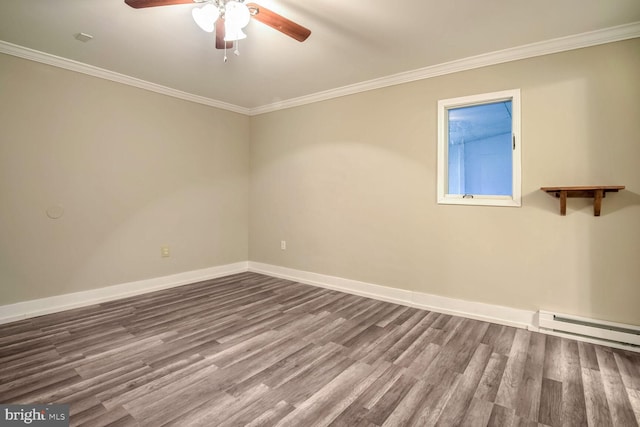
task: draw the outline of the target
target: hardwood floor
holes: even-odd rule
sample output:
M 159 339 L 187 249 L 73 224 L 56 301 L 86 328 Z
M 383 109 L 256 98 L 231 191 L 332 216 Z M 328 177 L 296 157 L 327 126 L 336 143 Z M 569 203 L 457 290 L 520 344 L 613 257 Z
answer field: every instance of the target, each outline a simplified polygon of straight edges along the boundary
M 241 274 L 0 326 L 0 403 L 70 403 L 71 425 L 226 426 L 452 426 L 457 425 L 488 426 L 637 426 L 640 419 L 640 354 L 619 350 L 453 316 L 424 311 L 250 273 Z

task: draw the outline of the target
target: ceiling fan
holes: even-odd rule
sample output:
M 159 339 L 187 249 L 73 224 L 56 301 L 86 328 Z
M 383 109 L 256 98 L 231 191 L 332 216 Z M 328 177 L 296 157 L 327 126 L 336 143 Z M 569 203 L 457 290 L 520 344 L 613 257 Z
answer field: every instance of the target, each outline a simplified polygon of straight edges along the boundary
M 204 4 L 204 7 L 193 9 L 193 16 L 195 21 L 204 31 L 216 33 L 216 48 L 225 49 L 233 47 L 233 42 L 247 37 L 242 30 L 252 18 L 285 34 L 300 42 L 304 41 L 312 34 L 310 30 L 270 10 L 255 3 L 244 3 L 245 0 L 125 0 L 125 3 L 133 8 L 143 8 L 183 4 Z

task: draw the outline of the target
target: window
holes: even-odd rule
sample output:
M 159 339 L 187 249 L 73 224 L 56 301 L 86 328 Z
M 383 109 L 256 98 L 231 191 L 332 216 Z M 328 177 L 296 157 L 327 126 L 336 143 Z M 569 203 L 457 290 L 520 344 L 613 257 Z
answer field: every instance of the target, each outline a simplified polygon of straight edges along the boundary
M 487 205 L 496 206 L 521 206 L 520 133 L 520 89 L 512 90 L 438 101 L 438 203 L 445 204 Z

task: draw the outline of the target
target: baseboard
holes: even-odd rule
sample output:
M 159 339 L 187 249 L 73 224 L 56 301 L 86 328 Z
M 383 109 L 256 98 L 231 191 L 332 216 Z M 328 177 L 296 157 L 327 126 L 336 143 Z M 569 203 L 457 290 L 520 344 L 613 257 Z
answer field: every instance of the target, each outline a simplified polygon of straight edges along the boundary
M 382 286 L 354 280 L 293 269 L 250 261 L 248 267 L 249 271 L 255 272 L 307 284 L 371 298 L 441 313 L 454 315 L 493 323 L 527 329 L 535 328 L 534 317 L 537 312 L 489 304 L 463 300 L 406 290 Z
M 249 266 L 247 261 L 196 270 L 160 277 L 131 282 L 84 291 L 66 294 L 0 306 L 0 324 L 62 311 L 141 294 L 216 278 L 247 271 Z
M 249 271 L 352 294 L 441 313 L 469 318 L 587 342 L 638 351 L 637 347 L 632 348 L 594 340 L 588 337 L 574 336 L 554 331 L 548 331 L 538 327 L 537 312 L 490 304 L 457 299 L 419 292 L 383 286 L 359 281 L 251 261 L 245 261 L 236 263 L 196 270 L 155 278 L 142 280 L 89 290 L 0 306 L 0 324 L 53 313 L 160 290 L 184 285 Z

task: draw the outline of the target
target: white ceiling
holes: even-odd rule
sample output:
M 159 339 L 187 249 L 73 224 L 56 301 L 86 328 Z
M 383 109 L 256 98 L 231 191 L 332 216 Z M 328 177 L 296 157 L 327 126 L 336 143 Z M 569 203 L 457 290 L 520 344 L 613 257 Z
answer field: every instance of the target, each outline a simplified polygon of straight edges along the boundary
M 119 0 L 0 0 L 0 40 L 60 57 L 69 59 L 184 92 L 250 109 L 366 81 L 487 53 L 640 21 L 640 0 L 408 0 L 397 2 L 377 0 L 260 0 L 256 2 L 310 29 L 312 33 L 307 41 L 300 43 L 256 21 L 252 21 L 245 31 L 249 37 L 240 44 L 241 56 L 229 55 L 229 62 L 223 63 L 223 52 L 215 49 L 214 35 L 201 31 L 191 19 L 191 10 L 196 5 L 178 5 L 135 10 Z M 93 35 L 93 40 L 83 43 L 73 38 L 79 31 Z

